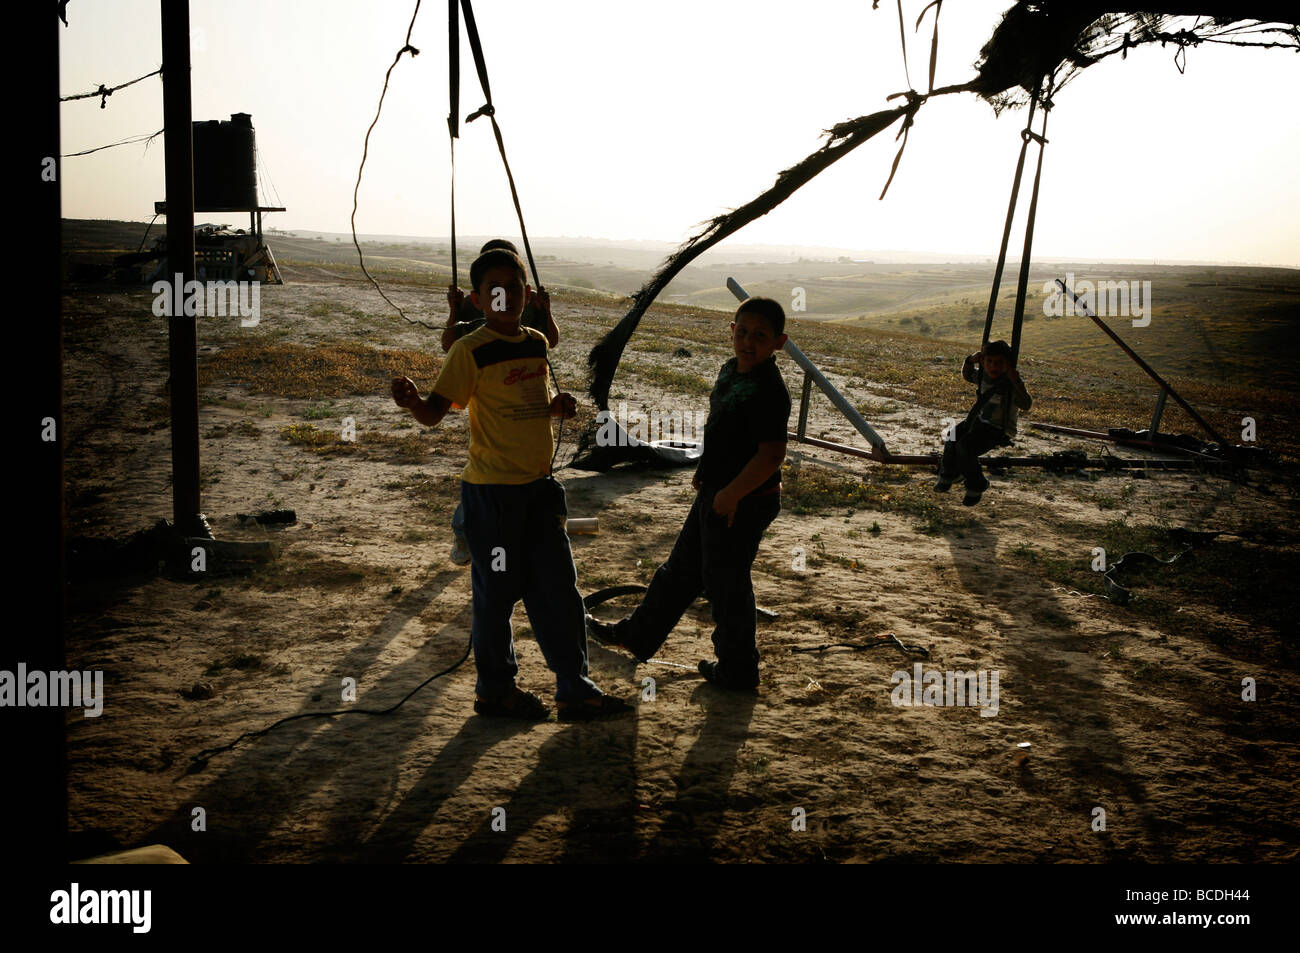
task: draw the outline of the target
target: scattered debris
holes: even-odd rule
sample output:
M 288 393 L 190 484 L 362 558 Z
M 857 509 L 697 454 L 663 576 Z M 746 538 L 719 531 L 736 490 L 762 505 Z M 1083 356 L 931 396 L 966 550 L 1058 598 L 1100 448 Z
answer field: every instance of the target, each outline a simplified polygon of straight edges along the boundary
M 1182 551 L 1167 559 L 1161 559 L 1148 553 L 1138 551 L 1126 553 L 1118 560 L 1114 562 L 1103 577 L 1107 598 L 1117 605 L 1127 605 L 1131 598 L 1131 592 L 1114 578 L 1117 573 L 1132 569 L 1136 566 L 1149 566 L 1153 563 L 1161 565 L 1170 565 L 1192 550 L 1192 545 L 1188 544 Z
M 202 681 L 197 681 L 193 686 L 188 689 L 181 689 L 180 694 L 188 700 L 203 700 L 211 698 L 216 694 L 214 689 L 210 682 Z
M 237 513 L 236 517 L 242 524 L 247 525 L 254 523 L 265 525 L 278 524 L 288 524 L 297 522 L 295 509 L 280 509 L 278 510 L 266 510 L 253 514 Z
M 904 643 L 893 633 L 887 633 L 866 643 L 856 643 L 838 642 L 816 647 L 797 647 L 791 650 L 797 653 L 821 652 L 834 647 L 843 647 L 863 651 L 889 646 L 897 647 L 910 656 L 929 658 L 929 650 L 917 645 L 908 645 Z

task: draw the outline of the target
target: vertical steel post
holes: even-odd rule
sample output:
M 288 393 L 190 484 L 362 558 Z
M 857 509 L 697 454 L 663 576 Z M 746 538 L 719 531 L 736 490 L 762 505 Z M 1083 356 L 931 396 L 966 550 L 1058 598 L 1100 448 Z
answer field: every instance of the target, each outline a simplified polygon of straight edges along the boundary
M 806 427 L 809 410 L 811 396 L 812 378 L 806 371 L 804 376 L 801 399 L 797 434 L 800 439 L 804 438 L 806 431 Z
M 193 177 L 189 7 L 188 0 L 160 0 L 161 18 L 163 99 L 165 138 L 165 177 L 167 220 L 167 280 L 172 284 L 169 326 L 169 354 L 172 433 L 173 513 L 175 527 L 185 535 L 209 536 L 200 514 L 196 317 L 184 313 L 185 288 L 195 277 L 194 244 L 194 181 Z
M 11 354 L 18 357 L 22 386 L 10 389 L 17 450 L 10 467 L 12 536 L 21 547 L 7 572 L 12 605 L 32 610 L 32 616 L 12 615 L 0 644 L 0 669 L 14 679 L 15 696 L 0 713 L 0 764 L 4 765 L 6 854 L 14 871 L 22 857 L 42 864 L 63 864 L 67 859 L 67 799 L 64 708 L 52 704 L 25 704 L 29 686 L 20 671 L 47 673 L 64 669 L 65 599 L 63 451 L 64 443 L 61 283 L 61 194 L 63 167 L 61 158 L 59 84 L 59 23 L 53 3 L 36 9 L 15 8 L 24 29 L 14 37 L 32 57 L 24 61 L 31 78 L 26 79 L 10 149 L 18 153 L 14 163 L 16 192 L 33 200 L 34 208 L 23 225 L 25 252 L 22 280 L 11 282 L 12 313 L 24 317 L 9 323 Z
M 1166 402 L 1168 392 L 1162 388 L 1157 397 L 1154 410 L 1149 429 L 1150 438 L 1154 440 L 1159 431 L 1160 422 Z

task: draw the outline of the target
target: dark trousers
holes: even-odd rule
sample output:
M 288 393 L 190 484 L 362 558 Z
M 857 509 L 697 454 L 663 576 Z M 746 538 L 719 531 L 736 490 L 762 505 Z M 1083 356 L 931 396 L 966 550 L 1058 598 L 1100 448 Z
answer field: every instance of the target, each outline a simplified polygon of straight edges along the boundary
M 640 659 L 649 659 L 656 653 L 688 607 L 703 592 L 710 602 L 715 626 L 712 638 L 721 678 L 738 684 L 757 685 L 759 656 L 756 646 L 756 607 L 750 572 L 763 534 L 780 510 L 780 493 L 746 498 L 738 505 L 733 526 L 712 510 L 714 491 L 706 489 L 698 494 L 667 561 L 657 570 L 641 604 L 630 617 L 620 623 L 616 635 Z
M 989 450 L 1009 442 L 1003 430 L 978 418 L 973 421 L 964 421 L 956 426 L 954 440 L 945 441 L 939 475 L 945 479 L 954 480 L 961 476 L 968 488 L 980 488 L 986 485 L 978 457 Z
M 515 605 L 522 598 L 534 635 L 548 665 L 556 676 L 556 700 L 577 701 L 600 693 L 588 676 L 585 612 L 576 582 L 576 572 L 564 524 L 567 512 L 563 486 L 549 477 L 523 485 L 484 485 L 461 482 L 465 532 L 472 560 L 473 607 L 472 640 L 478 677 L 475 691 L 483 698 L 499 698 L 513 687 L 518 668 L 515 654 L 511 621 Z

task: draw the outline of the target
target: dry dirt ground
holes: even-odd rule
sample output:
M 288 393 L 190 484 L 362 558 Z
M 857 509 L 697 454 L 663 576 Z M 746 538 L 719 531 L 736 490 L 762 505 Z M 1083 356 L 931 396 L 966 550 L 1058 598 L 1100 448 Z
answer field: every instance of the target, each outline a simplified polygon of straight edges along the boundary
M 944 497 L 925 531 L 905 508 L 832 505 L 777 517 L 753 572 L 759 603 L 779 614 L 759 626 L 762 686 L 756 698 L 721 693 L 693 672 L 698 659 L 712 657 L 707 603 L 696 603 L 666 645 L 653 666 L 591 644 L 591 674 L 604 689 L 637 702 L 636 716 L 594 724 L 504 724 L 473 716 L 473 661 L 428 685 L 390 716 L 298 720 L 213 757 L 202 771 L 187 772 L 192 755 L 293 714 L 340 708 L 342 679 L 356 679 L 356 706 L 386 708 L 464 653 L 471 619 L 469 571 L 448 562 L 449 520 L 468 433 L 462 417 L 424 435 L 387 396 L 387 373 L 375 373 L 371 391 L 328 401 L 269 396 L 212 368 L 200 406 L 204 508 L 219 539 L 271 539 L 279 556 L 257 570 L 194 580 L 156 571 L 72 580 L 67 667 L 105 671 L 103 717 L 68 717 L 71 827 L 131 846 L 163 841 L 193 862 L 720 861 L 1276 862 L 1297 859 L 1297 697 L 1292 633 L 1250 633 L 1249 614 L 1214 601 L 1212 577 L 1197 608 L 1242 638 L 1211 640 L 1198 625 L 1168 625 L 1025 570 L 1024 544 L 1087 564 L 1090 548 L 1056 527 L 1104 523 L 1120 498 L 1130 523 L 1221 529 L 1241 546 L 1240 527 L 1294 524 L 1296 487 L 1279 479 L 1259 489 L 1196 473 L 1086 479 L 1019 470 L 1000 477 L 975 512 Z M 68 536 L 121 540 L 171 514 L 165 320 L 152 317 L 148 292 L 76 289 L 65 300 Z M 690 470 L 586 472 L 562 470 L 572 516 L 598 516 L 600 533 L 571 540 L 583 591 L 645 580 L 668 552 L 691 500 Z M 428 332 L 383 315 L 372 291 L 326 268 L 286 267 L 286 286 L 263 289 L 261 325 L 241 330 L 236 319 L 200 319 L 201 362 L 240 344 L 355 342 L 441 355 Z M 998 708 L 893 705 L 891 676 L 915 663 L 899 649 L 794 651 L 888 634 L 929 649 L 923 670 L 998 672 Z M 709 380 L 728 353 L 724 318 L 695 318 L 679 342 L 666 319 L 634 337 L 627 364 L 693 370 Z M 580 394 L 582 357 L 622 310 L 557 297 L 559 379 Z M 895 451 L 929 451 L 942 409 L 873 397 L 868 387 L 851 396 L 873 407 Z M 373 453 L 323 453 L 285 438 L 286 427 L 337 430 L 352 415 L 359 434 L 391 434 Z M 548 698 L 554 685 L 520 610 L 516 614 L 522 685 Z M 791 445 L 793 462 L 856 481 L 877 465 Z M 817 402 L 810 432 L 862 444 L 824 400 Z M 646 406 L 671 398 L 646 376 L 622 375 L 618 385 Z M 235 514 L 292 507 L 298 522 L 282 528 L 242 525 Z M 867 359 L 827 363 L 837 384 L 872 376 Z M 1067 444 L 1026 434 L 1020 450 L 1055 450 Z M 899 493 L 926 489 L 920 472 L 895 476 Z M 395 443 L 415 433 L 426 441 L 413 459 Z M 798 370 L 784 357 L 780 362 L 797 403 Z M 1258 684 L 1256 701 L 1242 701 L 1244 677 Z M 572 425 L 559 452 L 562 462 L 574 454 Z M 611 602 L 596 613 L 614 619 L 628 604 Z M 699 391 L 674 398 L 707 406 Z

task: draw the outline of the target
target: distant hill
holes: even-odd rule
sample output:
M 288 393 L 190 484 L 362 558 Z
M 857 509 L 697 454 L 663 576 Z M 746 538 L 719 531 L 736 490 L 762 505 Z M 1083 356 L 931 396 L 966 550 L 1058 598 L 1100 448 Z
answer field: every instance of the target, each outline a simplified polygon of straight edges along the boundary
M 1072 272 L 1076 280 L 1151 282 L 1152 320 L 1146 328 L 1134 328 L 1129 317 L 1115 317 L 1113 328 L 1156 367 L 1172 377 L 1300 391 L 1300 270 L 1244 266 L 1035 261 L 1031 272 L 1022 353 L 1026 359 L 1085 359 L 1091 362 L 1129 361 L 1089 319 L 1079 316 L 1052 318 L 1044 314 L 1044 284 Z M 845 254 L 823 257 L 790 254 L 810 249 L 788 249 L 778 261 L 774 246 L 734 246 L 725 251 L 702 256 L 667 287 L 660 301 L 722 311 L 734 311 L 735 302 L 724 283 L 733 276 L 752 294 L 765 294 L 785 303 L 792 318 L 851 323 L 978 346 L 993 272 L 992 261 L 863 261 Z M 663 243 L 540 238 L 532 242 L 543 281 L 553 290 L 590 289 L 625 296 L 637 291 L 674 246 Z M 440 284 L 448 280 L 450 248 L 445 241 L 397 236 L 362 236 L 368 268 L 403 280 Z M 94 220 L 64 220 L 64 249 L 68 260 L 99 261 L 138 248 L 147 223 Z M 280 265 L 313 262 L 354 269 L 358 261 L 349 235 L 278 230 L 265 236 Z M 1009 337 L 1017 268 L 1007 267 L 994 326 L 994 337 Z M 461 240 L 457 258 L 464 275 L 484 238 L 477 236 Z M 801 289 L 806 310 L 794 311 L 795 289 Z M 159 235 L 164 224 L 156 223 L 149 235 Z

